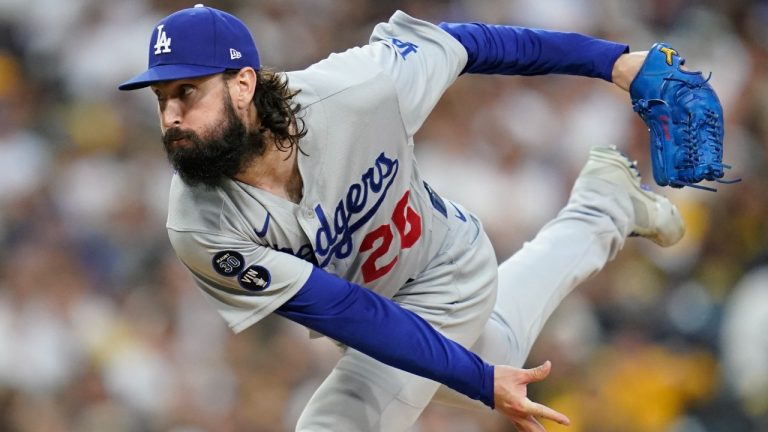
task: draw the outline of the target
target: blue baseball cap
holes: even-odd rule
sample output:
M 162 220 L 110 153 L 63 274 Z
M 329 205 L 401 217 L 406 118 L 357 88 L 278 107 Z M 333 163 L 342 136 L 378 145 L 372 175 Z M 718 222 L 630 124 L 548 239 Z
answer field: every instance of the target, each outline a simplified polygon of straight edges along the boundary
M 259 71 L 260 67 L 259 55 L 251 33 L 240 19 L 230 14 L 198 3 L 192 8 L 180 10 L 162 19 L 154 29 L 149 45 L 148 60 L 148 70 L 119 85 L 119 90 L 133 90 L 147 87 L 155 82 L 200 77 L 220 73 L 230 69 L 239 69 L 249 66 Z

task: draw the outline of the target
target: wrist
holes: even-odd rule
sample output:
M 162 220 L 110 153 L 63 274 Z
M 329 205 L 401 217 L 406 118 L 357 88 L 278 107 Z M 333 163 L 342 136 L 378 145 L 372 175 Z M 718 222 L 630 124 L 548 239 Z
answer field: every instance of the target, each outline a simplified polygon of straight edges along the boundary
M 612 82 L 622 89 L 628 91 L 631 84 L 641 67 L 648 53 L 647 51 L 637 51 L 621 55 L 616 61 L 613 66 L 612 73 Z

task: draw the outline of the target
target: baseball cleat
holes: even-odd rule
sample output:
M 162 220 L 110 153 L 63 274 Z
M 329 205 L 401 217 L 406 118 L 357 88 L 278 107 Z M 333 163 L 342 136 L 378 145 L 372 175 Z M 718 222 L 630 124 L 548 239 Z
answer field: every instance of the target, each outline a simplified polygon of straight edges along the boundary
M 682 237 L 685 231 L 684 223 L 677 208 L 665 197 L 653 192 L 641 183 L 640 174 L 635 163 L 631 161 L 614 147 L 592 147 L 588 161 L 582 170 L 579 176 L 591 176 L 601 178 L 618 185 L 628 192 L 634 209 L 634 217 L 631 235 L 644 237 L 663 247 L 671 246 L 677 243 Z

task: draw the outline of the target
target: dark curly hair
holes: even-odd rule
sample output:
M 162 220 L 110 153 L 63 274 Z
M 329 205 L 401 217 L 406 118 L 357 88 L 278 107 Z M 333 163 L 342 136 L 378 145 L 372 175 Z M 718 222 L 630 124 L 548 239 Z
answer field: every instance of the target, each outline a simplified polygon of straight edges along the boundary
M 266 69 L 257 70 L 257 86 L 252 99 L 260 122 L 260 133 L 269 132 L 274 138 L 275 144 L 280 151 L 288 151 L 289 158 L 295 148 L 304 153 L 299 146 L 299 140 L 308 134 L 303 120 L 297 116 L 303 107 L 293 99 L 301 90 L 291 90 L 288 86 L 288 79 L 282 74 Z M 223 74 L 226 80 L 237 74 L 240 70 L 226 70 Z

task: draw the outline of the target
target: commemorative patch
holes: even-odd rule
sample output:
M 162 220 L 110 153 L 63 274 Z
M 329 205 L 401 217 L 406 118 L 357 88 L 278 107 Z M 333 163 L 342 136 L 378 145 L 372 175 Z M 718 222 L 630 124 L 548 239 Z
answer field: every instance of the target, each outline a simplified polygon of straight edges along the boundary
M 239 252 L 233 251 L 223 251 L 214 255 L 212 262 L 213 267 L 216 272 L 223 276 L 231 277 L 232 276 L 236 276 L 244 267 L 244 258 Z
M 267 288 L 271 281 L 271 276 L 268 270 L 264 267 L 257 265 L 251 265 L 239 275 L 238 280 L 240 286 L 246 290 L 254 292 L 257 291 L 261 291 Z

